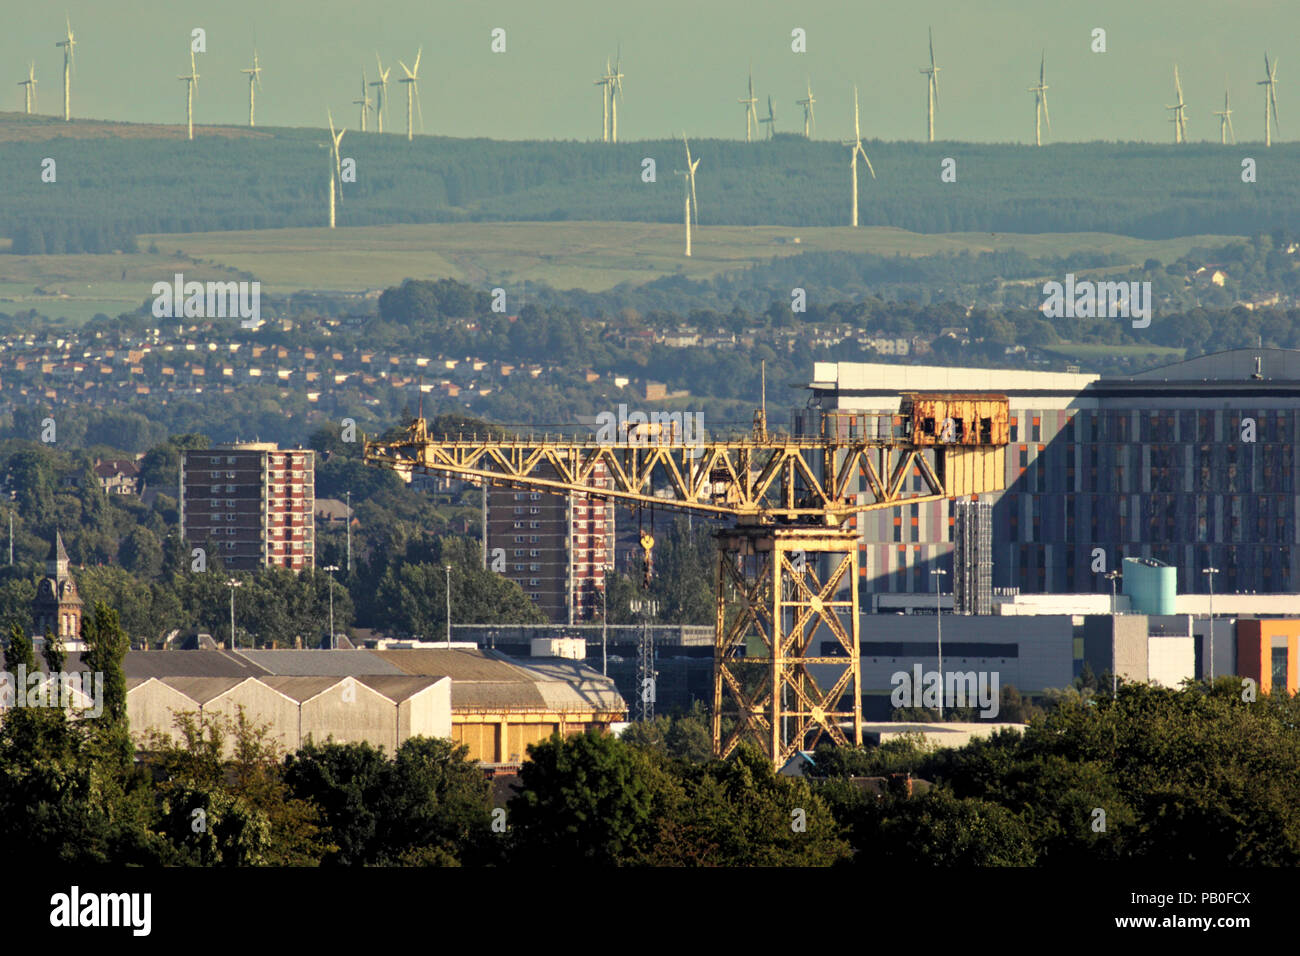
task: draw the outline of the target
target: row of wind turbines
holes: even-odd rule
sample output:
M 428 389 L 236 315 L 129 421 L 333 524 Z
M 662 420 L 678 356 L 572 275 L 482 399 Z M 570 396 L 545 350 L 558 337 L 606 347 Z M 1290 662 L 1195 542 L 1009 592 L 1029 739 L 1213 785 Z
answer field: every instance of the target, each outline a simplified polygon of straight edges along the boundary
M 686 170 L 674 170 L 675 175 L 683 177 L 684 197 L 685 257 L 692 257 L 692 221 L 697 230 L 699 226 L 698 206 L 695 176 L 701 160 L 692 156 L 687 137 L 683 132 L 683 140 L 686 162 Z M 874 169 L 862 143 L 860 128 L 858 89 L 854 86 L 854 139 L 842 141 L 843 146 L 850 149 L 850 177 L 851 181 L 850 226 L 856 228 L 859 224 L 859 185 L 858 162 L 859 155 L 866 166 L 871 177 L 875 179 Z
M 1265 147 L 1271 147 L 1273 125 L 1279 126 L 1275 89 L 1278 59 L 1271 59 L 1266 51 L 1264 59 L 1266 77 L 1255 85 L 1265 86 Z M 1029 87 L 1028 92 L 1035 94 L 1035 146 L 1042 146 L 1042 125 L 1045 120 L 1049 133 L 1051 128 L 1046 95 L 1049 87 L 1045 79 L 1045 50 L 1040 60 L 1040 72 L 1037 84 Z M 1174 126 L 1174 144 L 1187 144 L 1186 103 L 1184 99 L 1177 63 L 1174 68 L 1175 104 L 1166 104 L 1165 109 L 1173 113 L 1169 120 Z M 1230 91 L 1225 77 L 1224 108 L 1210 114 L 1220 118 L 1221 145 L 1237 144 L 1231 118 Z M 931 78 L 930 139 L 933 142 L 933 108 L 938 89 Z M 935 70 L 934 63 L 933 44 L 931 39 L 931 70 Z M 923 69 L 922 73 L 931 72 Z
M 383 69 L 382 61 L 376 52 L 379 80 L 368 83 L 363 68 L 361 86 L 361 98 L 352 102 L 360 106 L 360 129 L 367 132 L 367 114 L 372 111 L 376 114 L 378 132 L 383 133 L 387 99 L 388 79 L 392 69 Z M 76 41 L 69 19 L 65 19 L 66 35 L 54 45 L 63 50 L 63 120 L 71 121 L 71 87 Z M 422 52 L 421 46 L 412 68 L 398 60 L 405 76 L 398 81 L 407 86 L 407 139 L 413 139 L 413 110 L 419 112 L 418 74 Z M 199 77 L 193 47 L 190 48 L 190 73 L 178 75 L 177 79 L 186 83 L 187 136 L 192 141 L 194 93 Z M 249 127 L 255 126 L 256 91 L 261 89 L 259 54 L 254 49 L 252 67 L 239 70 L 249 78 Z M 24 87 L 24 110 L 29 116 L 37 111 L 37 80 L 35 74 L 35 62 L 31 60 L 27 78 L 16 85 Z M 369 90 L 377 87 L 375 102 L 370 99 Z M 423 129 L 422 111 L 419 123 Z M 616 137 L 616 114 L 614 124 Z
M 618 106 L 623 87 L 621 47 L 613 63 L 607 58 L 604 73 L 594 81 L 602 96 L 602 142 L 618 143 Z M 361 74 L 360 98 L 351 102 L 359 107 L 359 129 L 366 133 L 369 113 L 374 112 L 378 132 L 383 134 L 390 69 L 385 69 L 377 52 L 378 80 L 368 81 L 364 68 Z M 752 142 L 755 132 L 766 125 L 766 139 L 775 136 L 775 112 L 772 96 L 767 97 L 767 116 L 759 118 L 751 65 L 746 96 L 737 99 L 744 109 L 747 142 Z M 423 47 L 419 49 L 412 68 L 399 59 L 398 63 L 405 75 L 398 81 L 407 87 L 406 129 L 408 141 L 413 139 L 415 115 L 424 129 L 418 94 L 418 74 Z M 941 69 L 936 63 L 932 28 L 929 32 L 929 66 L 918 69 L 927 83 L 926 124 L 928 142 L 934 142 L 935 114 L 938 104 L 938 75 Z M 1265 78 L 1255 85 L 1265 86 L 1265 146 L 1271 146 L 1273 127 L 1279 125 L 1276 97 L 1277 60 L 1265 53 Z M 71 120 L 71 87 L 76 41 L 69 19 L 65 18 L 65 36 L 54 45 L 63 50 L 63 119 Z M 1035 146 L 1041 146 L 1043 125 L 1051 132 L 1050 114 L 1048 108 L 1044 50 L 1037 83 L 1027 88 L 1035 97 Z M 1187 143 L 1187 114 L 1177 64 L 1173 66 L 1176 102 L 1164 108 L 1171 113 L 1175 144 Z M 186 83 L 187 136 L 192 141 L 194 93 L 199 78 L 192 46 L 189 73 L 178 75 L 177 79 Z M 240 70 L 249 80 L 249 127 L 255 126 L 256 91 L 261 88 L 261 69 L 256 49 L 251 67 Z M 1225 81 L 1224 109 L 1211 112 L 1220 119 L 1221 144 L 1236 143 L 1231 117 L 1230 92 Z M 809 139 L 815 129 L 814 98 L 809 79 L 805 97 L 794 102 L 803 108 L 803 135 Z M 37 110 L 37 82 L 33 60 L 26 79 L 16 84 L 24 88 L 25 113 L 32 114 Z M 373 87 L 376 95 L 372 102 L 370 91 Z
M 70 19 L 65 19 L 66 29 L 65 37 L 56 43 L 54 47 L 63 49 L 63 119 L 70 122 L 71 114 L 70 85 L 76 41 L 70 25 Z M 25 112 L 30 115 L 36 110 L 37 100 L 37 81 L 35 77 L 35 62 L 30 60 L 28 77 L 16 85 L 24 87 Z

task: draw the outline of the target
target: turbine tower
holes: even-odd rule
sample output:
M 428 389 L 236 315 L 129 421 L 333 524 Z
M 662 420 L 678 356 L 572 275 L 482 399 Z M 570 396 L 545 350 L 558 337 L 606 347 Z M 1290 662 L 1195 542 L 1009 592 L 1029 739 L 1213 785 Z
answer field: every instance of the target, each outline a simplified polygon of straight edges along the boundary
M 361 98 L 351 102 L 355 105 L 360 105 L 360 132 L 367 132 L 367 113 L 372 107 L 371 101 L 368 95 L 368 87 L 364 67 L 361 74 Z
M 1278 61 L 1274 59 L 1270 64 L 1269 58 L 1266 52 L 1265 57 L 1266 79 L 1256 84 L 1266 87 L 1265 118 L 1265 147 L 1271 146 L 1270 109 L 1272 122 L 1281 125 L 1278 121 L 1275 94 L 1276 73 Z
M 927 87 L 927 125 L 929 142 L 934 142 L 934 115 L 938 97 L 937 74 L 942 69 L 936 66 L 933 44 L 932 27 L 929 33 L 930 68 L 920 68 L 920 73 L 928 76 Z
M 592 84 L 602 87 L 601 93 L 602 97 L 602 142 L 609 143 L 609 92 L 612 70 L 610 61 L 607 57 L 605 72 Z
M 56 48 L 61 47 L 64 51 L 64 74 L 63 83 L 64 105 L 64 121 L 70 121 L 70 78 L 74 55 L 74 49 L 76 41 L 70 26 L 70 20 L 65 18 L 67 30 L 65 39 L 55 44 Z
M 34 110 L 36 106 L 36 88 L 37 82 L 34 77 L 34 61 L 29 66 L 29 74 L 28 78 L 16 85 L 25 86 L 25 113 L 30 115 Z
M 259 64 L 257 51 L 254 50 L 253 65 L 250 69 L 243 69 L 239 72 L 249 75 L 249 127 L 255 126 L 255 86 L 260 89 L 260 75 L 261 69 Z
M 376 53 L 379 79 L 370 83 L 371 87 L 378 87 L 375 109 L 377 117 L 377 129 L 381 135 L 384 130 L 384 116 L 387 102 L 386 91 L 391 67 L 387 70 L 383 69 L 378 53 Z
M 1185 107 L 1177 65 L 1175 63 L 1174 72 L 1177 103 L 1173 105 L 1167 105 L 1166 109 L 1174 112 L 1171 122 L 1175 124 L 1175 144 L 1186 143 Z
M 692 160 L 687 139 L 683 132 L 687 170 L 674 170 L 675 174 L 683 177 L 684 191 L 685 254 L 688 258 L 692 255 L 691 246 L 692 233 L 691 228 L 692 210 L 694 210 L 695 223 L 698 228 L 698 205 L 696 200 L 695 173 L 699 165 L 700 159 Z
M 811 90 L 810 81 L 808 79 L 807 88 L 807 94 L 806 98 L 795 102 L 804 108 L 804 135 L 805 139 L 810 139 L 810 130 L 815 129 L 815 118 L 813 108 L 815 100 Z
M 328 187 L 328 229 L 335 229 L 336 217 L 335 182 L 336 174 L 331 145 L 317 143 L 318 148 L 327 150 L 327 156 L 330 161 L 330 169 Z
M 859 154 L 866 163 L 872 178 L 875 178 L 873 167 L 861 143 L 859 120 L 858 91 L 855 85 L 854 90 L 854 140 L 841 142 L 843 146 L 851 148 L 851 217 L 850 226 L 856 228 L 858 224 L 858 180 L 857 163 Z
M 188 139 L 193 140 L 193 116 L 192 112 L 193 98 L 193 91 L 199 77 L 196 71 L 193 51 L 191 48 L 191 73 L 187 75 L 179 75 L 177 79 L 187 82 L 187 121 Z
M 752 132 L 758 121 L 756 110 L 757 99 L 754 94 L 752 78 L 752 62 L 751 64 L 748 82 L 748 98 L 738 98 L 738 102 L 745 107 L 746 123 L 746 142 L 752 142 Z
M 413 68 L 409 68 L 399 59 L 399 64 L 406 75 L 399 81 L 407 86 L 407 127 L 408 141 L 413 140 L 413 103 L 415 108 L 419 110 L 418 91 L 418 70 L 422 53 L 422 47 L 418 49 Z M 422 111 L 420 111 L 420 124 L 423 132 Z
M 610 110 L 610 142 L 618 143 L 617 135 L 618 131 L 617 122 L 617 102 L 622 90 L 622 80 L 624 76 L 621 71 L 621 45 L 614 65 L 613 72 L 607 75 Z
M 1228 138 L 1231 137 L 1232 143 L 1235 146 L 1235 133 L 1233 130 L 1231 118 L 1232 112 L 1230 106 L 1229 93 L 1225 77 L 1225 96 L 1224 109 L 1221 111 L 1215 111 L 1211 114 L 1220 117 L 1221 125 L 1221 145 L 1228 145 Z
M 1037 146 L 1041 146 L 1041 129 L 1042 121 L 1045 120 L 1050 134 L 1051 129 L 1046 94 L 1048 86 L 1045 82 L 1045 50 L 1040 63 L 1040 77 L 1037 85 L 1028 88 L 1029 92 L 1035 93 L 1036 98 L 1035 141 Z
M 767 125 L 767 138 L 770 139 L 774 136 L 774 121 L 773 102 L 770 94 L 767 99 L 768 111 L 768 115 L 764 118 L 760 119 L 759 123 Z

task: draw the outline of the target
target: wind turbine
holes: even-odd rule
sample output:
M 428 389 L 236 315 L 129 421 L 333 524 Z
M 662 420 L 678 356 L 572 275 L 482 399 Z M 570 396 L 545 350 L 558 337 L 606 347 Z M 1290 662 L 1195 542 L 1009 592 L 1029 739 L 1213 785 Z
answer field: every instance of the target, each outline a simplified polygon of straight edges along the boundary
M 239 72 L 249 75 L 249 127 L 255 126 L 255 96 L 254 87 L 260 88 L 260 75 L 261 69 L 258 60 L 258 55 L 255 49 L 253 60 L 253 66 L 249 69 L 243 69 Z
M 1275 93 L 1276 73 L 1278 61 L 1274 59 L 1270 65 L 1269 56 L 1265 53 L 1266 79 L 1256 84 L 1266 87 L 1265 129 L 1265 147 L 1271 146 L 1270 108 L 1272 112 L 1272 121 L 1280 126 L 1277 115 Z
M 758 123 L 767 124 L 767 138 L 772 138 L 774 134 L 774 120 L 773 103 L 770 94 L 767 99 L 768 109 L 768 113 L 767 117 L 760 119 Z
M 25 114 L 31 114 L 35 108 L 36 81 L 34 77 L 34 61 L 29 66 L 29 75 L 27 79 L 17 84 L 25 87 Z
M 683 132 L 683 140 L 685 148 L 687 170 L 674 170 L 675 174 L 683 177 L 684 191 L 685 251 L 687 257 L 691 257 L 691 225 L 692 209 L 694 209 L 695 223 L 698 228 L 698 205 L 696 200 L 695 179 L 695 173 L 700 163 L 699 159 L 692 160 L 687 139 Z
M 193 90 L 199 77 L 196 71 L 193 51 L 191 48 L 191 73 L 188 75 L 178 75 L 178 79 L 187 82 L 187 119 L 188 139 L 193 140 L 193 125 L 192 118 Z
M 752 78 L 752 62 L 751 64 L 748 83 L 748 98 L 738 98 L 738 102 L 745 107 L 746 123 L 746 142 L 752 142 L 752 131 L 758 122 L 756 107 L 757 100 L 754 94 Z
M 1171 120 L 1175 126 L 1175 144 L 1181 144 L 1186 142 L 1185 108 L 1177 66 L 1175 64 L 1174 71 L 1177 103 L 1173 105 L 1167 105 L 1165 109 L 1174 111 L 1174 115 Z
M 64 104 L 64 121 L 70 121 L 70 77 L 76 41 L 70 26 L 70 20 L 65 17 L 67 29 L 65 39 L 55 44 L 56 48 L 62 47 L 64 51 L 64 77 L 63 82 Z
M 1231 118 L 1232 112 L 1230 107 L 1229 92 L 1225 77 L 1225 96 L 1224 109 L 1221 111 L 1214 111 L 1213 115 L 1219 116 L 1221 121 L 1221 144 L 1227 145 L 1229 136 L 1231 136 L 1232 142 L 1235 146 L 1235 132 L 1233 131 Z
M 932 27 L 929 32 L 930 67 L 918 70 L 922 74 L 928 76 L 927 107 L 928 142 L 934 142 L 934 115 L 938 97 L 937 74 L 942 69 L 936 66 L 933 44 Z
M 1051 129 L 1046 94 L 1048 86 L 1045 82 L 1045 50 L 1040 63 L 1040 77 L 1037 85 L 1029 87 L 1028 91 L 1036 94 L 1036 105 L 1035 136 L 1036 146 L 1041 146 L 1041 122 L 1045 120 L 1050 134 Z
M 811 90 L 810 81 L 808 79 L 807 88 L 807 98 L 795 102 L 804 107 L 804 138 L 810 139 L 810 129 L 815 129 L 815 118 L 813 108 L 815 101 Z
M 861 142 L 859 122 L 858 89 L 854 86 L 854 141 L 842 141 L 843 146 L 851 148 L 851 176 L 852 192 L 851 215 L 851 226 L 856 228 L 858 224 L 858 183 L 857 162 L 859 153 L 866 163 L 872 178 L 875 178 L 874 170 Z
M 610 141 L 617 144 L 617 99 L 621 94 L 623 74 L 621 72 L 621 44 L 611 73 L 607 75 L 610 110 Z
M 413 69 L 408 67 L 399 59 L 399 64 L 406 75 L 400 82 L 407 85 L 407 125 L 408 141 L 413 140 L 413 103 L 418 110 L 418 70 L 423 47 L 418 50 Z M 422 111 L 420 111 L 420 124 L 423 132 Z
M 380 58 L 376 52 L 379 79 L 368 84 L 373 87 L 378 87 L 376 104 L 375 109 L 377 117 L 378 132 L 382 134 L 383 130 L 384 115 L 386 107 L 386 93 L 388 78 L 391 68 L 384 70 Z
M 361 98 L 351 102 L 355 105 L 360 105 L 360 132 L 367 132 L 367 113 L 371 108 L 371 102 L 368 96 L 368 88 L 364 67 L 361 76 Z

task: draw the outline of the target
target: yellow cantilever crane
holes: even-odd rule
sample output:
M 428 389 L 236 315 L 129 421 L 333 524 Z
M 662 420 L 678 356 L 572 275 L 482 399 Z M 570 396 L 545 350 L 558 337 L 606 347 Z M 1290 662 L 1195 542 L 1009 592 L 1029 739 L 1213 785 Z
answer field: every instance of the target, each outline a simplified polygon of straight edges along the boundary
M 716 533 L 718 560 L 712 728 L 715 755 L 727 756 L 743 738 L 756 742 L 778 767 L 797 751 L 813 748 L 823 735 L 840 744 L 861 743 L 857 531 L 845 527 L 857 513 L 998 491 L 1003 487 L 1008 429 L 1007 398 L 988 394 L 915 393 L 903 396 L 897 415 L 838 410 L 823 413 L 819 435 L 796 438 L 768 435 L 765 412 L 756 412 L 753 433 L 747 437 L 684 440 L 677 430 L 628 432 L 613 440 L 581 440 L 564 436 L 523 437 L 429 436 L 425 419 L 417 416 L 395 440 L 365 442 L 364 461 L 374 466 L 455 476 L 476 483 L 586 497 L 731 519 L 731 526 Z M 833 657 L 816 654 L 814 642 L 831 639 L 840 645 Z

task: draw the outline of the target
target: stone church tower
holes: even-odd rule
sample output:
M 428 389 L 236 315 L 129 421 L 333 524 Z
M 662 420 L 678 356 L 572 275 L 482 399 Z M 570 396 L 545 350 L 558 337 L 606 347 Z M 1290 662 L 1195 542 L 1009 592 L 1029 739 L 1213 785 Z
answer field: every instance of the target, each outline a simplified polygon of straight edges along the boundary
M 79 639 L 83 606 L 74 580 L 69 571 L 69 560 L 60 533 L 56 531 L 56 539 L 46 563 L 47 575 L 39 584 L 32 610 L 36 628 L 34 636 L 43 636 L 48 629 L 65 641 Z

